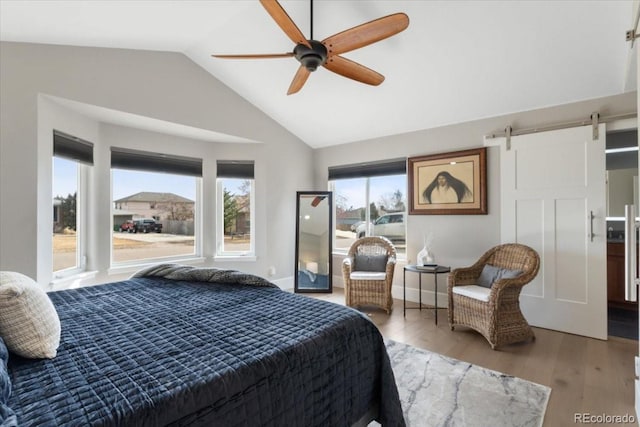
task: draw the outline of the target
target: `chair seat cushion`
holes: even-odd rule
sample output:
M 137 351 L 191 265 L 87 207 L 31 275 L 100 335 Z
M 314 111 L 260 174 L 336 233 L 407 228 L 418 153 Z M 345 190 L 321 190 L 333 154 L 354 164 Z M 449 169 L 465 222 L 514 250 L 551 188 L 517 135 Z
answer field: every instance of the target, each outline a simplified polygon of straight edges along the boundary
M 373 280 L 377 281 L 386 279 L 386 272 L 379 272 L 359 271 L 354 271 L 350 273 L 350 280 Z
M 454 286 L 451 291 L 455 294 L 461 295 L 481 301 L 488 302 L 491 291 L 492 289 L 476 285 L 466 285 L 462 286 Z

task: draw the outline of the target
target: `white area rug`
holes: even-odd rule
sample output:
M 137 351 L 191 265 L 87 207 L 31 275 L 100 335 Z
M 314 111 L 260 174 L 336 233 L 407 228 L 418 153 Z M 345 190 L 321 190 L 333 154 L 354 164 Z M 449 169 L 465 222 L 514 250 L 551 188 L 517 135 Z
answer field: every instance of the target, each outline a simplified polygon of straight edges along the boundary
M 537 427 L 542 426 L 551 388 L 484 368 L 391 340 L 387 340 L 386 344 L 395 376 L 407 426 L 422 427 L 433 426 L 498 427 L 503 426 L 514 427 L 518 426 Z

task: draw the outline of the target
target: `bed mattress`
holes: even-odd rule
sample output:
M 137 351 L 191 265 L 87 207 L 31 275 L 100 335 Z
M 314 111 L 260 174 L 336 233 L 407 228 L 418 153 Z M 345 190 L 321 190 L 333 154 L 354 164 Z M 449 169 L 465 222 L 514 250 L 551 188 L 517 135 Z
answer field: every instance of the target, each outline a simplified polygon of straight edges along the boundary
M 276 288 L 238 284 L 212 283 L 151 278 L 135 278 L 98 286 L 49 293 L 61 319 L 62 337 L 57 357 L 49 360 L 29 360 L 11 354 L 8 367 L 14 388 L 8 405 L 16 412 L 21 426 L 152 426 L 175 425 L 239 426 L 348 426 L 360 419 L 371 406 L 378 407 L 378 420 L 384 425 L 404 425 L 396 387 L 382 338 L 375 326 L 359 312 L 339 305 L 286 292 Z

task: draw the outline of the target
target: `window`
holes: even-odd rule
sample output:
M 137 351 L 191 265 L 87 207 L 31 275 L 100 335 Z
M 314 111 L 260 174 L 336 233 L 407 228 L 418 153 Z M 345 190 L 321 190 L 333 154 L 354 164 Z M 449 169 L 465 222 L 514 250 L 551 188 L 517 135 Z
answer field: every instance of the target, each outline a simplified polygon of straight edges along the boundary
M 58 131 L 54 131 L 53 136 L 52 192 L 53 196 L 53 214 L 52 269 L 56 278 L 63 277 L 84 270 L 83 241 L 83 203 L 83 172 L 87 165 L 93 165 L 93 144 Z
M 216 244 L 216 256 L 223 257 L 232 257 L 236 256 L 251 257 L 255 255 L 254 208 L 254 162 L 228 161 L 217 161 L 217 177 Z
M 111 152 L 112 184 L 112 264 L 119 265 L 154 261 L 160 259 L 178 259 L 200 255 L 199 222 L 200 193 L 202 170 L 202 160 L 184 157 L 138 151 L 112 147 Z
M 329 187 L 334 192 L 335 206 L 335 224 L 334 247 L 337 252 L 346 252 L 357 238 L 368 236 L 383 236 L 389 238 L 394 244 L 400 257 L 406 255 L 406 209 L 407 203 L 406 190 L 407 186 L 406 175 L 406 160 L 402 159 L 381 163 L 374 163 L 335 167 L 329 168 Z

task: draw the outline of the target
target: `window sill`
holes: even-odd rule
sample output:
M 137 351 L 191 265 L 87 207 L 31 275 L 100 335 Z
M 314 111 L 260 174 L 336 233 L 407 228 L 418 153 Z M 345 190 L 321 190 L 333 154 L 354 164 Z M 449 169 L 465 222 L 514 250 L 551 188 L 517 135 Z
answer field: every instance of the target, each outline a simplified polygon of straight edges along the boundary
M 245 262 L 253 262 L 257 261 L 257 257 L 254 255 L 217 255 L 213 257 L 215 262 L 238 262 L 236 261 Z
M 107 275 L 117 275 L 121 274 L 134 273 L 141 269 L 149 266 L 154 265 L 165 263 L 176 263 L 188 265 L 200 264 L 205 262 L 206 258 L 202 257 L 194 257 L 192 258 L 173 259 L 167 260 L 155 260 L 148 262 L 142 262 L 134 264 L 127 264 L 117 265 L 113 266 L 107 270 Z
M 53 291 L 74 288 L 83 286 L 79 283 L 88 279 L 94 279 L 97 275 L 98 271 L 83 271 L 63 277 L 53 279 L 49 284 L 49 290 Z

